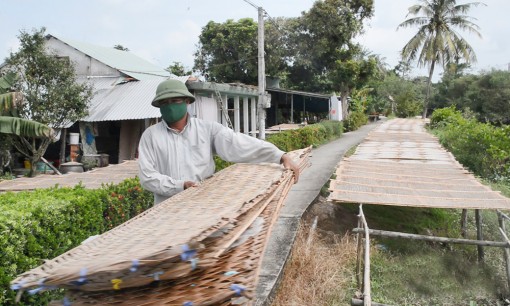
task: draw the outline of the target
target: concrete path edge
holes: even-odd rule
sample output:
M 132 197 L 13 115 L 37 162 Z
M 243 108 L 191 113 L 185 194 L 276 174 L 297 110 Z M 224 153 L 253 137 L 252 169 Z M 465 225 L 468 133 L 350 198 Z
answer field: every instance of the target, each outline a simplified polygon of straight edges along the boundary
M 292 249 L 299 227 L 303 215 L 318 196 L 321 189 L 331 177 L 345 153 L 352 147 L 360 143 L 368 134 L 372 130 L 379 125 L 381 121 L 365 125 L 356 131 L 344 133 L 340 138 L 312 150 L 310 161 L 312 165 L 304 170 L 300 177 L 299 182 L 292 187 L 276 222 L 273 226 L 270 236 L 262 261 L 258 283 L 256 288 L 254 306 L 265 306 L 270 305 L 276 293 L 284 271 L 285 266 L 290 257 Z

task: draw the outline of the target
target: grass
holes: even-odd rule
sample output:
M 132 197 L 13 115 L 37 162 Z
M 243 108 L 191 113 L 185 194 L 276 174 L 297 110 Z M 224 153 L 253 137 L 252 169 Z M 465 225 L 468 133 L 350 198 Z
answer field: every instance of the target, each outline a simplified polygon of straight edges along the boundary
M 485 247 L 485 261 L 479 264 L 477 260 L 477 250 L 475 246 L 436 243 L 401 239 L 391 239 L 371 236 L 371 267 L 372 297 L 373 301 L 390 305 L 465 305 L 473 306 L 492 305 L 509 305 L 505 300 L 510 297 L 504 265 L 503 252 L 500 248 Z M 303 226 L 295 243 L 290 261 L 286 268 L 283 281 L 273 306 L 304 305 L 348 305 L 357 292 L 354 274 L 356 256 L 355 237 L 347 233 L 341 233 L 331 240 L 332 233 L 324 233 L 319 229 L 314 234 L 311 245 L 307 243 L 309 227 Z M 461 210 L 451 209 L 433 209 L 370 205 L 363 205 L 369 228 L 448 237 L 460 237 L 460 222 Z M 484 240 L 501 241 L 496 212 L 482 210 Z M 337 223 L 349 216 L 357 215 L 359 206 L 342 204 L 343 217 L 336 215 Z M 468 239 L 476 239 L 475 216 L 473 210 L 468 210 Z M 500 183 L 498 187 L 504 193 L 509 186 Z
M 325 242 L 317 231 L 310 231 L 310 227 L 302 224 L 298 233 L 289 263 L 287 264 L 282 282 L 272 306 L 331 305 L 347 305 L 351 299 L 352 285 L 356 254 L 356 244 L 350 235 L 335 236 L 333 241 Z
M 510 294 L 502 248 L 484 247 L 484 262 L 478 262 L 478 255 L 476 246 L 384 238 L 371 236 L 371 275 L 372 301 L 393 305 L 464 305 L 469 306 L 510 305 Z M 309 227 L 303 224 L 293 249 L 291 258 L 286 267 L 283 280 L 272 306 L 331 305 L 349 305 L 352 297 L 359 295 L 355 279 L 356 244 L 355 237 L 347 232 L 334 234 L 321 232 L 319 228 L 313 235 L 312 243 L 308 243 Z M 369 228 L 393 231 L 456 238 L 460 237 L 460 222 L 462 209 L 441 209 L 419 208 L 373 205 L 363 205 Z M 482 210 L 484 240 L 502 241 L 497 216 L 494 211 Z M 335 219 L 324 223 L 340 223 L 358 214 L 359 206 L 354 204 L 342 204 L 342 215 L 333 214 Z M 506 182 L 495 183 L 483 180 L 484 184 L 510 198 L 510 183 Z M 477 239 L 474 210 L 468 210 L 467 239 Z M 329 182 L 321 190 L 321 197 L 327 197 Z M 344 156 L 354 155 L 356 147 L 352 147 Z

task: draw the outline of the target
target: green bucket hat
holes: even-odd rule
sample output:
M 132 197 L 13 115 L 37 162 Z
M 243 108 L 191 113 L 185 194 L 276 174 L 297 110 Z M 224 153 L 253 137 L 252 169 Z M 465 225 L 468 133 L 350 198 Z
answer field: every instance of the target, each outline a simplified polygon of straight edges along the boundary
M 156 95 L 152 101 L 152 106 L 160 108 L 160 101 L 165 99 L 172 98 L 184 97 L 188 98 L 193 102 L 195 101 L 195 97 L 189 92 L 186 86 L 183 82 L 173 79 L 169 79 L 164 81 L 159 84 L 156 91 Z

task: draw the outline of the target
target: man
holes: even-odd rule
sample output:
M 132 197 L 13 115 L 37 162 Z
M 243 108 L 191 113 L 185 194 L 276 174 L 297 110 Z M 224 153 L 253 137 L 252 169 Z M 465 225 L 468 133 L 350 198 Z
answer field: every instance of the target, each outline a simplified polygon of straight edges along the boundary
M 159 108 L 162 116 L 162 121 L 148 128 L 142 135 L 139 146 L 139 175 L 142 186 L 154 194 L 155 205 L 159 203 L 181 191 L 191 187 L 195 187 L 198 183 L 211 176 L 215 170 L 213 155 L 217 154 L 224 160 L 232 162 L 246 162 L 257 163 L 261 162 L 280 163 L 286 168 L 293 171 L 296 183 L 299 177 L 299 168 L 292 162 L 291 158 L 272 144 L 234 131 L 218 123 L 190 117 L 187 111 L 187 105 L 194 102 L 195 98 L 188 90 L 183 82 L 169 79 L 159 84 L 152 105 Z

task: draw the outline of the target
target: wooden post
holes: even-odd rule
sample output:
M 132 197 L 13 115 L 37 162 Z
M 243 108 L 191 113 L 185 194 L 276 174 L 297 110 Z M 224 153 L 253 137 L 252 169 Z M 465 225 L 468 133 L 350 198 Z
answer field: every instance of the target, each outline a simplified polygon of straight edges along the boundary
M 397 232 L 378 230 L 369 229 L 369 235 L 388 237 L 393 238 L 400 238 L 416 240 L 437 242 L 446 243 L 466 244 L 469 245 L 484 246 L 495 247 L 510 248 L 510 243 L 498 241 L 484 241 L 465 239 L 451 238 L 431 236 L 412 234 Z M 356 228 L 352 230 L 352 233 L 362 233 L 366 230 L 363 228 Z
M 371 294 L 370 271 L 370 250 L 369 231 L 367 223 L 364 215 L 362 209 L 362 205 L 361 203 L 359 208 L 360 214 L 360 218 L 363 224 L 365 238 L 364 263 L 363 291 L 363 296 L 364 306 L 371 306 Z
M 462 211 L 461 220 L 461 235 L 463 238 L 467 238 L 467 209 L 463 209 Z
M 291 96 L 291 114 L 290 119 L 291 123 L 294 123 L 294 98 L 293 100 L 294 95 L 292 93 Z
M 357 233 L 357 255 L 356 268 L 356 272 L 357 288 L 361 293 L 362 289 L 361 268 L 361 262 L 362 242 L 362 238 L 361 231 Z M 358 216 L 358 228 L 362 228 L 361 216 Z
M 65 156 L 66 140 L 67 130 L 68 129 L 64 128 L 61 130 L 61 134 L 60 141 L 61 141 L 60 148 L 60 159 L 59 164 L 63 164 L 65 161 Z
M 475 212 L 476 223 L 477 229 L 477 240 L 483 241 L 482 221 L 482 217 L 479 209 L 476 209 Z M 481 262 L 484 260 L 484 251 L 483 246 L 479 245 L 478 247 L 477 245 L 478 255 L 478 261 Z
M 41 160 L 47 165 L 58 175 L 62 175 L 62 173 L 56 168 L 51 164 L 43 157 L 41 157 Z
M 507 275 L 507 284 L 509 289 L 510 287 L 510 249 L 506 248 L 502 251 L 504 251 L 504 255 L 506 271 Z M 502 233 L 503 237 L 507 242 L 508 244 L 508 239 L 506 235 L 506 231 L 505 220 L 504 220 L 501 212 L 497 210 L 499 224 L 501 233 Z
M 265 93 L 266 87 L 265 70 L 264 37 L 264 11 L 263 7 L 258 7 L 258 32 L 257 36 L 258 50 L 258 98 L 259 96 L 258 105 L 258 123 L 259 131 L 258 138 L 265 141 L 265 128 L 266 112 Z

